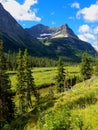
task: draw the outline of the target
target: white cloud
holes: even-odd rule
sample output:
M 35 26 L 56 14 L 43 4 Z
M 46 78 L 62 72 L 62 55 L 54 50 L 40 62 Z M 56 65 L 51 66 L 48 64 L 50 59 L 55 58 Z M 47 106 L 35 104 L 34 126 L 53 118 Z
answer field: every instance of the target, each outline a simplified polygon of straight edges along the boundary
M 78 8 L 80 8 L 80 4 L 76 2 L 75 2 L 73 3 L 72 3 L 71 7 L 74 8 L 80 9 Z
M 80 39 L 87 42 L 89 40 L 82 34 L 80 34 L 78 35 L 79 39 Z
M 94 27 L 94 33 L 97 34 L 98 34 L 98 25 L 95 29 Z
M 41 19 L 41 18 L 36 16 L 37 9 L 36 11 L 32 11 L 31 9 L 31 5 L 32 6 L 35 4 L 37 4 L 37 0 L 24 0 L 26 1 L 22 4 L 19 3 L 15 0 L 0 0 L 0 1 L 6 10 L 17 20 L 22 20 L 20 21 L 27 20 L 36 21 L 40 21 Z
M 91 28 L 89 25 L 85 24 L 80 26 L 78 32 L 79 30 L 79 35 L 78 36 L 81 40 L 92 43 L 93 42 L 97 39 L 94 37 L 96 37 L 94 32 L 94 28 Z
M 88 7 L 81 9 L 81 10 L 77 12 L 77 18 L 80 18 L 82 16 L 84 20 L 91 22 L 97 22 L 98 20 L 98 2 L 96 2 L 96 4 L 89 5 L 91 6 L 87 8 Z
M 88 32 L 92 31 L 91 30 L 90 27 L 86 24 L 81 26 L 80 26 L 78 31 L 81 33 Z
M 95 36 L 93 34 L 89 33 L 85 33 L 84 36 L 88 39 L 95 40 Z
M 90 33 L 81 33 L 83 34 L 79 34 L 78 37 L 82 40 L 88 42 L 92 43 L 89 41 L 95 41 L 96 40 L 94 35 Z

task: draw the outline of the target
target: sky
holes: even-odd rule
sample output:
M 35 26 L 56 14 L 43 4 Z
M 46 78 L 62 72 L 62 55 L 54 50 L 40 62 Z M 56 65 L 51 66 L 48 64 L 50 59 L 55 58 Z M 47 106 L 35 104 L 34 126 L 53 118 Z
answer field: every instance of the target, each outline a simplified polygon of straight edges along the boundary
M 95 46 L 97 45 L 98 37 L 98 0 L 0 0 L 0 2 L 4 7 L 17 21 L 23 28 L 29 28 L 37 24 L 43 24 L 48 26 L 53 27 L 59 26 L 63 24 L 68 24 L 68 25 L 80 39 L 88 42 Z

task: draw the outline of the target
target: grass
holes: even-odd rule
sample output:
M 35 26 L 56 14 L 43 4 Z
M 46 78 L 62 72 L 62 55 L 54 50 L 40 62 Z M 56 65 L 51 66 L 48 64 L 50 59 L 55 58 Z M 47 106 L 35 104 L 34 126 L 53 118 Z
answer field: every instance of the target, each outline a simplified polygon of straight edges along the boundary
M 62 130 L 63 126 L 66 130 L 72 130 L 70 129 L 77 130 L 98 130 L 98 78 L 94 77 L 89 80 L 76 84 L 70 91 L 64 92 L 60 94 L 55 94 L 53 98 L 49 99 L 48 97 L 47 100 L 44 96 L 44 101 L 38 106 L 33 110 L 22 117 L 17 119 L 13 124 L 16 123 L 17 127 L 17 129 L 15 130 L 19 130 L 19 127 L 25 130 L 48 130 L 59 130 L 57 129 Z M 20 123 L 18 124 L 17 122 L 19 121 Z M 23 124 L 23 120 L 24 118 L 24 122 Z M 37 70 L 36 70 L 36 71 L 40 72 Z M 40 110 L 37 109 L 41 108 L 40 109 Z M 41 128 L 39 127 L 40 125 L 41 127 Z M 55 127 L 55 129 L 52 128 Z M 35 112 L 32 111 L 36 111 L 36 112 Z M 37 112 L 37 116 L 36 113 Z M 66 124 L 65 122 L 66 120 Z M 60 125 L 60 129 L 59 127 Z
M 37 68 L 33 68 L 32 70 L 33 74 L 32 72 L 33 75 L 35 84 L 37 88 L 41 88 L 50 86 L 55 84 L 56 82 L 57 68 L 58 67 L 41 67 Z M 67 76 L 71 75 L 69 76 L 75 75 L 79 75 L 79 66 L 73 65 L 75 66 L 67 66 L 66 65 L 65 70 Z M 14 91 L 16 88 L 17 81 L 16 78 L 16 71 L 10 71 L 7 73 L 11 76 L 10 77 L 12 88 Z
M 15 127 L 16 126 L 17 126 L 16 130 L 21 130 L 19 129 L 28 130 L 64 130 L 62 129 L 71 130 L 98 130 L 98 77 L 93 76 L 91 79 L 81 82 L 75 85 L 71 90 L 58 94 L 54 93 L 54 95 L 49 95 L 49 86 L 48 88 L 44 88 L 39 91 L 44 94 L 41 98 L 41 102 L 37 105 L 34 106 L 33 109 L 21 117 L 18 118 L 14 121 L 13 121 L 11 126 Z M 53 82 L 55 85 L 55 77 L 57 73 L 57 68 L 55 67 L 51 67 L 53 68 L 35 68 L 32 70 L 35 81 L 35 83 L 37 87 L 46 85 L 47 86 L 52 84 Z M 67 75 L 79 75 L 79 66 L 66 66 Z M 12 81 L 12 89 L 15 90 L 16 80 L 16 75 L 11 73 L 10 78 Z M 56 85 L 52 86 L 55 87 L 55 86 Z
M 91 79 L 84 82 L 82 82 L 74 86 L 71 91 L 66 92 L 56 95 L 56 99 L 54 103 L 54 106 L 43 112 L 44 113 L 40 122 L 41 122 L 41 124 L 42 130 L 44 130 L 46 127 L 43 125 L 45 124 L 49 126 L 47 129 L 52 130 L 59 127 L 60 125 L 60 128 L 58 129 L 62 130 L 62 126 L 63 127 L 67 130 L 73 129 L 74 130 L 98 130 L 98 84 L 98 80 L 97 78 L 93 78 L 93 80 Z M 68 118 L 70 119 L 65 121 L 70 124 L 68 127 L 66 127 L 64 122 L 65 122 L 62 118 L 64 118 L 65 117 L 62 115 L 66 114 L 67 111 L 66 108 L 70 111 L 69 112 Z M 60 120 L 55 120 L 58 118 Z M 59 124 L 59 126 L 55 125 L 58 124 Z M 63 126 L 62 125 L 62 123 L 64 123 Z M 58 114 L 59 112 L 60 114 L 60 115 Z M 50 127 L 51 129 L 48 128 Z M 85 87 L 84 85 L 85 83 Z M 66 119 L 66 116 L 65 118 Z

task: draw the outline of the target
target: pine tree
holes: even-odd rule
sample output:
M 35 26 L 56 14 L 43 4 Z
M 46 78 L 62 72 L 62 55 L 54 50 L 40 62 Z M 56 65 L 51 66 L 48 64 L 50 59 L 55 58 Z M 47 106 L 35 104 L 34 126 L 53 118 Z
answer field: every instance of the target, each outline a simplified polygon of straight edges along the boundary
M 38 101 L 38 96 L 37 92 L 35 88 L 34 79 L 32 75 L 32 72 L 30 66 L 29 56 L 27 50 L 27 48 L 24 53 L 24 54 L 23 56 L 21 50 L 19 50 L 17 63 L 18 67 L 17 68 L 17 83 L 18 81 L 17 86 L 17 94 L 19 98 L 19 107 L 20 113 L 24 113 L 26 112 L 28 108 L 32 108 L 32 102 L 31 98 L 33 94 L 37 99 Z
M 56 78 L 57 80 L 57 92 L 63 92 L 64 91 L 64 87 L 65 75 L 63 64 L 62 59 L 60 56 L 58 63 L 58 73 Z
M 26 110 L 26 104 L 25 97 L 25 93 L 26 89 L 25 91 L 24 78 L 24 72 L 23 65 L 22 52 L 20 49 L 17 57 L 17 94 L 19 98 L 19 109 L 20 113 L 24 113 Z
M 24 75 L 24 80 L 26 92 L 26 96 L 27 106 L 29 106 L 31 109 L 32 105 L 32 102 L 31 97 L 33 93 L 34 95 L 38 100 L 38 95 L 36 89 L 35 88 L 34 79 L 32 75 L 32 72 L 30 67 L 30 63 L 29 56 L 27 50 L 27 48 L 24 53 L 23 60 Z
M 10 81 L 7 74 L 6 73 L 6 61 L 3 50 L 3 42 L 4 41 L 0 40 L 0 128 L 4 126 L 3 125 L 10 122 L 14 117 L 14 104 L 12 100 L 13 96 L 13 94 L 11 90 L 11 86 Z
M 86 52 L 85 52 L 82 57 L 81 68 L 81 74 L 83 78 L 83 80 L 87 80 L 87 79 L 91 78 L 93 70 L 92 64 L 91 63 L 91 59 L 88 53 Z
M 98 76 L 98 56 L 96 56 L 95 61 L 95 75 Z

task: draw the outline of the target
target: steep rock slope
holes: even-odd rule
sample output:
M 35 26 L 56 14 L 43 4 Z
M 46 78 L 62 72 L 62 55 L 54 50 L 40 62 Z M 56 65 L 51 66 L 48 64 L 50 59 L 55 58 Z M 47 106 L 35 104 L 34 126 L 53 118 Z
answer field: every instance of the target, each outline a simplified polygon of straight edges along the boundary
M 44 55 L 43 52 L 44 54 L 43 48 L 45 51 L 45 47 L 34 37 L 30 37 L 32 36 L 26 32 L 17 22 L 10 14 L 10 13 L 5 10 L 1 4 L 0 5 L 0 40 L 1 38 L 4 42 L 4 48 L 7 52 L 9 50 L 13 51 L 17 51 L 20 47 L 23 51 L 26 47 L 28 49 L 31 54 L 40 56 L 41 55 L 43 56 Z

